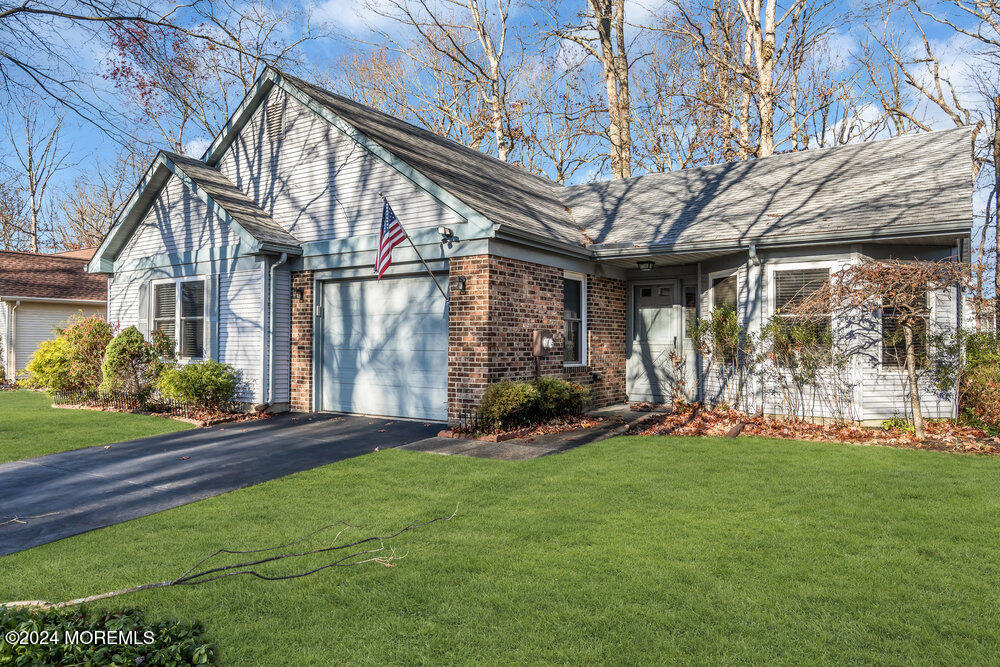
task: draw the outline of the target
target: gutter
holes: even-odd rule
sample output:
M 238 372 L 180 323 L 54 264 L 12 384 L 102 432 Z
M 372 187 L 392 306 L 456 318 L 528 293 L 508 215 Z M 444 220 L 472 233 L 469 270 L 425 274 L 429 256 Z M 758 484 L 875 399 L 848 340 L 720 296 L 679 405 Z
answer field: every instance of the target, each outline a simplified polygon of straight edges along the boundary
M 107 299 L 95 300 L 97 299 L 73 299 L 59 298 L 31 297 L 12 295 L 0 295 L 0 301 L 14 302 L 13 301 L 56 303 L 75 304 L 84 304 L 107 305 Z
M 9 311 L 7 321 L 7 332 L 5 332 L 7 356 L 7 367 L 8 374 L 7 381 L 13 381 L 16 369 L 15 362 L 15 356 L 13 334 L 15 323 L 16 311 L 20 304 L 19 300 L 13 303 Z

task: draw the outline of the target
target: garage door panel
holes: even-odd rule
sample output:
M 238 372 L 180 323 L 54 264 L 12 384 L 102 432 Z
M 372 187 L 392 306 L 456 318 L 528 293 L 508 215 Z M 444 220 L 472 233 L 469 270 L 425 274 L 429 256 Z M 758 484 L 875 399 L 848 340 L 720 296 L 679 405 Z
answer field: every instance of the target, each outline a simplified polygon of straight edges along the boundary
M 447 415 L 447 350 L 448 342 L 447 305 L 429 276 L 325 283 L 323 293 L 323 319 L 321 409 L 427 419 L 445 419 Z

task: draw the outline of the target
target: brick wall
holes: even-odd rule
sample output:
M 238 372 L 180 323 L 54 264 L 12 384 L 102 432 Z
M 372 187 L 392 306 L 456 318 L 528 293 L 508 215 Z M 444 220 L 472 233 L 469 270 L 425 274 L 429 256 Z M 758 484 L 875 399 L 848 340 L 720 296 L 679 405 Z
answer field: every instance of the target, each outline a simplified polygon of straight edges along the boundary
M 291 281 L 292 298 L 291 305 L 291 321 L 290 410 L 295 411 L 307 412 L 312 411 L 312 388 L 313 314 L 313 271 L 308 271 L 292 272 Z
M 451 260 L 451 278 L 466 276 L 465 294 L 453 288 L 450 309 L 449 345 L 449 419 L 454 421 L 475 411 L 488 383 L 504 380 L 529 379 L 535 377 L 535 359 L 532 353 L 532 334 L 535 329 L 549 329 L 555 334 L 556 348 L 539 362 L 540 375 L 564 377 L 590 386 L 595 407 L 623 401 L 625 397 L 625 282 L 591 275 L 587 278 L 588 304 L 588 366 L 565 369 L 562 362 L 563 324 L 563 270 L 513 259 L 483 256 Z

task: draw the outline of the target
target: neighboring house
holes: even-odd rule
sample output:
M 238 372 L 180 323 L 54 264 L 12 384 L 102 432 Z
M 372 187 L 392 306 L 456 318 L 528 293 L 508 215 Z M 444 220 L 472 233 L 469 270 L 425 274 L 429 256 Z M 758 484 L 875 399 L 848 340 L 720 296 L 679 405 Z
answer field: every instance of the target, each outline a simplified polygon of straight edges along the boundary
M 783 302 L 857 257 L 943 258 L 967 255 L 972 215 L 970 131 L 952 130 L 567 188 L 269 68 L 200 160 L 160 152 L 90 265 L 90 271 L 109 274 L 109 319 L 114 324 L 166 329 L 175 338 L 181 359 L 218 358 L 243 372 L 242 400 L 301 411 L 325 410 L 456 421 L 475 411 L 488 382 L 534 376 L 533 331 L 555 332 L 555 349 L 538 363 L 541 374 L 563 376 L 591 386 L 595 404 L 669 399 L 670 352 L 684 356 L 691 379 L 699 360 L 687 335 L 689 318 L 706 316 L 722 303 L 734 304 L 746 329 L 758 329 Z M 867 354 L 855 355 L 838 395 L 855 419 L 880 419 L 904 412 L 903 373 L 881 354 L 881 319 L 867 322 Z M 372 273 L 382 207 L 383 193 L 451 299 L 447 304 L 407 243 L 395 248 L 393 266 L 379 283 Z M 934 327 L 952 328 L 962 318 L 956 293 L 933 294 L 928 313 Z M 775 387 L 757 386 L 748 395 L 769 413 L 787 409 Z M 690 394 L 723 399 L 732 381 L 720 371 Z M 930 416 L 954 414 L 954 398 L 927 390 L 924 398 Z M 838 337 L 846 325 L 831 323 Z
M 94 248 L 50 255 L 16 252 L 0 252 L 0 367 L 4 379 L 16 378 L 28 362 L 40 342 L 54 338 L 54 329 L 63 325 L 76 314 L 106 316 L 107 281 L 104 276 L 89 274 L 86 270 L 87 263 L 94 253 Z

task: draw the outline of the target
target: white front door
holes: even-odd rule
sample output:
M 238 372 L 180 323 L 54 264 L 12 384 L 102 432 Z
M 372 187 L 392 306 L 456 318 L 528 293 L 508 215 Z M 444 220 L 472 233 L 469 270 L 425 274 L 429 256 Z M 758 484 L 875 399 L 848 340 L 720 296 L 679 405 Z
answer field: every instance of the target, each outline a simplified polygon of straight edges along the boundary
M 447 420 L 448 306 L 429 275 L 391 278 L 323 282 L 322 295 L 322 324 L 320 388 L 320 410 L 435 420 Z M 437 277 L 442 286 L 447 284 L 447 273 Z

